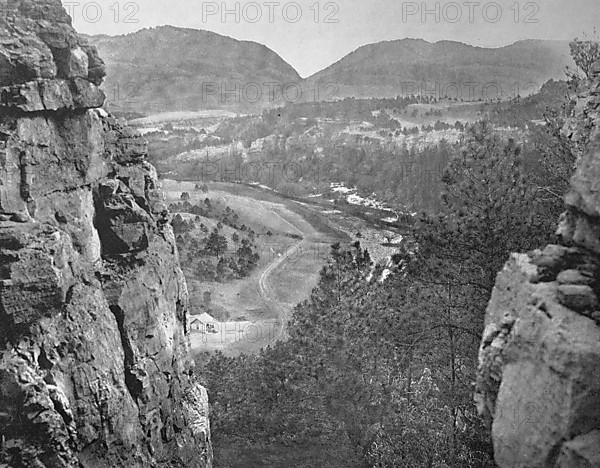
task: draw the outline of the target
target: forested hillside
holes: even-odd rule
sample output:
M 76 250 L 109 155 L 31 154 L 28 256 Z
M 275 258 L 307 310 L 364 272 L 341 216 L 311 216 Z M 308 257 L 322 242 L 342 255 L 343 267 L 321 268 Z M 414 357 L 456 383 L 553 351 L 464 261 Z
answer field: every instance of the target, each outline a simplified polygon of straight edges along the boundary
M 404 39 L 366 45 L 349 54 L 336 63 L 308 78 L 305 83 L 306 89 L 316 89 L 316 83 L 336 83 L 336 98 L 353 97 L 391 97 L 419 92 L 440 97 L 457 96 L 467 101 L 475 101 L 487 95 L 503 97 L 534 93 L 549 79 L 561 79 L 565 66 L 571 65 L 568 43 L 563 41 L 524 40 L 501 48 L 485 48 L 452 41 L 443 41 L 431 43 L 421 39 Z
M 496 274 L 513 251 L 526 251 L 553 240 L 557 213 L 562 209 L 562 197 L 582 141 L 574 142 L 558 131 L 571 106 L 566 105 L 550 115 L 542 130 L 546 146 L 537 144 L 537 164 L 526 164 L 531 157 L 516 140 L 495 133 L 492 125 L 483 121 L 468 128 L 464 141 L 453 150 L 443 178 L 439 214 L 422 214 L 410 238 L 387 265 L 373 266 L 367 251 L 358 242 L 352 246 L 332 245 L 331 256 L 310 299 L 297 306 L 288 331 L 290 337 L 257 355 L 230 359 L 220 355 L 208 356 L 199 365 L 211 395 L 217 457 L 225 467 L 255 463 L 261 466 L 282 466 L 301 454 L 315 466 L 404 467 L 430 466 L 494 467 L 490 436 L 476 410 L 473 395 L 479 345 L 483 330 L 483 313 L 492 291 Z M 571 78 L 569 85 L 576 88 L 586 83 L 583 66 L 579 80 Z M 576 60 L 586 45 L 575 41 L 573 48 Z M 533 414 L 526 408 L 521 417 Z

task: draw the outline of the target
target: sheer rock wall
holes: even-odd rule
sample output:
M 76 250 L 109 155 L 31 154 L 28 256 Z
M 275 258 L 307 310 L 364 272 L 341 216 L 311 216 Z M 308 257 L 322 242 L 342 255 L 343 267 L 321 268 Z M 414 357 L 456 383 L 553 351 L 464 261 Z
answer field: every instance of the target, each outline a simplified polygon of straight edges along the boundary
M 99 87 L 104 75 L 104 66 L 95 49 L 76 33 L 59 0 L 0 0 L 0 233 L 0 467 L 133 467 L 166 466 L 210 467 L 212 458 L 206 391 L 193 380 L 186 321 L 187 291 L 167 213 L 154 168 L 145 160 L 146 150 L 143 139 L 101 109 L 105 97 Z

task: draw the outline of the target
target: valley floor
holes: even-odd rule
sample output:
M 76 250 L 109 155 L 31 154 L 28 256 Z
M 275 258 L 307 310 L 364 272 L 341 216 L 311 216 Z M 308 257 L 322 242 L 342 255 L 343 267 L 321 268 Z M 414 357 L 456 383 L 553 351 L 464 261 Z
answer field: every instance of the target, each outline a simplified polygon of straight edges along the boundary
M 204 292 L 210 291 L 212 299 L 210 314 L 217 318 L 214 333 L 193 332 L 190 338 L 194 354 L 219 350 L 230 357 L 245 353 L 254 353 L 284 337 L 286 326 L 295 305 L 307 299 L 318 282 L 319 273 L 329 257 L 331 245 L 336 242 L 348 243 L 357 240 L 373 254 L 375 260 L 381 260 L 395 251 L 394 246 L 383 247 L 384 239 L 394 234 L 370 225 L 365 220 L 345 214 L 326 205 L 292 200 L 262 188 L 230 183 L 208 183 L 208 194 L 195 191 L 196 182 L 182 182 L 164 179 L 163 186 L 169 203 L 180 200 L 182 192 L 189 192 L 193 204 L 206 198 L 228 206 L 240 215 L 240 221 L 256 232 L 260 258 L 257 268 L 247 277 L 222 283 L 200 281 L 195 276 L 195 272 L 183 266 L 190 292 L 193 316 L 204 312 L 197 307 Z
M 221 351 L 228 355 L 233 356 L 243 353 L 254 353 L 285 336 L 286 323 L 295 304 L 307 298 L 317 283 L 320 270 L 328 258 L 330 245 L 336 242 L 350 240 L 345 234 L 330 226 L 324 215 L 314 211 L 309 222 L 295 203 L 257 189 L 229 184 L 209 184 L 209 193 L 200 195 L 224 203 L 241 215 L 239 220 L 257 232 L 260 258 L 258 266 L 248 277 L 224 283 L 196 281 L 192 271 L 185 271 L 191 296 L 201 296 L 204 291 L 210 291 L 215 315 L 227 317 L 226 321 L 219 321 L 215 328 L 216 333 L 192 333 L 191 339 L 193 352 Z M 190 192 L 193 202 L 195 182 L 178 182 L 166 180 L 163 184 L 169 202 L 178 200 L 182 192 Z M 191 310 L 193 316 L 199 311 Z

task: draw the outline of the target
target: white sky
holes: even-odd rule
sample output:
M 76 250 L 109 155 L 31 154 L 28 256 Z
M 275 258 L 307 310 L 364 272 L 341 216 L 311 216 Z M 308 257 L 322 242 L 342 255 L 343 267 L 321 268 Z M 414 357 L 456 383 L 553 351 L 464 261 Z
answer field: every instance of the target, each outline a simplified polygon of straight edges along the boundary
M 266 45 L 283 57 L 304 77 L 319 71 L 364 44 L 407 37 L 422 38 L 429 41 L 454 40 L 482 46 L 495 47 L 509 44 L 517 40 L 530 38 L 569 40 L 586 32 L 591 33 L 595 26 L 600 26 L 600 0 L 540 0 L 536 2 L 509 0 L 486 1 L 423 1 L 405 2 L 398 0 L 338 0 L 334 2 L 309 0 L 274 0 L 240 1 L 232 0 L 216 1 L 184 0 L 95 0 L 62 0 L 63 4 L 71 11 L 75 27 L 81 32 L 89 34 L 125 34 L 142 28 L 168 24 L 176 26 L 209 30 L 238 39 L 255 41 Z M 431 10 L 430 14 L 422 17 L 423 9 Z M 223 17 L 224 10 L 232 10 L 230 14 Z M 302 16 L 294 22 L 299 12 Z

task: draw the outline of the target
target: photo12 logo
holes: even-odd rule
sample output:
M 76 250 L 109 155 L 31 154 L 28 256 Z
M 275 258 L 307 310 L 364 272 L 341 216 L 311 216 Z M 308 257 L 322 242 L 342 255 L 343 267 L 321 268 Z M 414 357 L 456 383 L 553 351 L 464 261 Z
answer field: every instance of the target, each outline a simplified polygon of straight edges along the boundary
M 494 415 L 494 421 L 497 422 L 502 421 L 507 424 L 517 427 L 524 425 L 534 425 L 539 423 L 542 406 L 538 402 L 530 401 L 523 402 L 520 399 L 513 404 L 497 404 Z
M 139 98 L 140 86 L 135 82 L 127 82 L 123 84 L 116 82 L 109 82 L 105 84 L 104 89 L 106 96 L 106 105 L 124 105 L 135 104 L 139 102 Z
M 510 99 L 516 99 L 523 96 L 534 94 L 540 90 L 540 86 L 535 82 L 522 83 L 516 82 L 508 84 L 490 81 L 486 82 L 469 81 L 465 82 L 421 82 L 407 81 L 401 83 L 400 91 L 402 96 L 416 96 L 422 99 L 431 98 L 431 99 L 440 100 L 448 99 L 458 101 L 494 101 Z
M 212 323 L 206 328 L 201 336 L 201 342 L 208 343 L 209 336 L 213 335 L 217 336 L 222 344 L 248 343 L 255 344 L 261 342 L 273 343 L 281 336 L 283 323 L 279 321 L 274 320 L 272 321 L 248 322 L 220 322 Z
M 137 16 L 140 10 L 139 3 L 129 1 L 124 3 L 116 2 L 109 4 L 102 5 L 95 1 L 86 2 L 68 1 L 63 1 L 62 3 L 67 12 L 72 19 L 75 25 L 79 20 L 88 23 L 97 23 L 104 18 L 111 18 L 114 23 L 136 24 L 140 21 Z
M 255 104 L 260 102 L 279 103 L 318 102 L 331 100 L 337 97 L 340 87 L 335 83 L 322 83 L 318 82 L 306 87 L 294 82 L 285 83 L 269 82 L 260 83 L 256 82 L 243 83 L 239 82 L 202 82 L 202 102 L 216 101 L 222 104 L 231 103 L 243 103 Z
M 487 23 L 497 23 L 510 15 L 515 23 L 535 24 L 539 23 L 538 14 L 540 10 L 539 4 L 535 2 L 515 2 L 505 10 L 500 3 L 494 1 L 490 2 L 477 2 L 473 1 L 461 2 L 417 2 L 402 2 L 402 22 L 406 23 L 412 20 L 417 20 L 423 23 L 431 22 L 436 23 L 446 22 L 451 23 L 467 22 L 471 24 L 481 20 Z
M 224 2 L 203 2 L 201 8 L 202 22 L 217 21 L 224 23 L 232 22 L 237 23 L 256 23 L 263 22 L 274 23 L 279 20 L 289 23 L 297 23 L 304 18 L 309 18 L 316 23 L 330 24 L 339 22 L 338 14 L 340 10 L 339 4 L 332 2 L 320 3 L 316 2 L 306 8 L 296 2 L 281 2 L 236 2 L 229 5 Z

